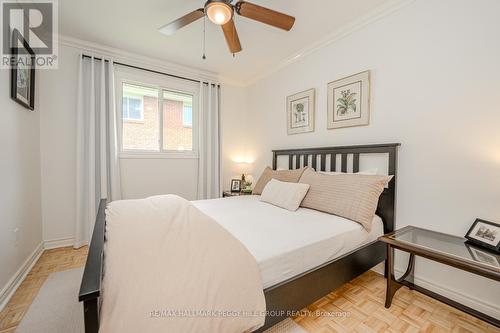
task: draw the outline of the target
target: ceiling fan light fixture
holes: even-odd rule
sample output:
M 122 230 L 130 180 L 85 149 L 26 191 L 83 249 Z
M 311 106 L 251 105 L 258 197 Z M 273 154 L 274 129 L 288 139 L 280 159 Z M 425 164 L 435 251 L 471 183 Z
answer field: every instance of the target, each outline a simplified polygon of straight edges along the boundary
M 235 23 L 233 19 L 235 12 L 239 15 L 283 30 L 290 31 L 295 23 L 295 18 L 289 15 L 242 0 L 206 0 L 204 6 L 186 14 L 175 20 L 159 28 L 160 32 L 167 35 L 171 35 L 180 29 L 202 18 L 203 18 L 204 50 L 205 48 L 206 17 L 213 23 L 220 26 L 224 35 L 227 44 L 231 53 L 234 54 L 242 51 L 242 47 L 239 38 Z
M 232 6 L 224 2 L 218 1 L 215 1 L 207 3 L 205 10 L 208 17 L 210 21 L 217 25 L 224 25 L 232 19 L 233 15 L 233 10 Z

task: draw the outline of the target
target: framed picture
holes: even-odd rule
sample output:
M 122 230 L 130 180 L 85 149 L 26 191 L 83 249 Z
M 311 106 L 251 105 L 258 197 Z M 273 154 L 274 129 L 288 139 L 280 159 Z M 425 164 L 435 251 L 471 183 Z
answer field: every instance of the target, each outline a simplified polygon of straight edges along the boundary
M 14 29 L 12 42 L 22 46 L 12 48 L 12 56 L 17 65 L 11 67 L 11 98 L 18 103 L 31 110 L 34 110 L 35 86 L 35 55 L 33 51 L 26 40 L 22 37 L 17 29 Z
M 471 242 L 479 245 L 486 248 L 491 249 L 497 252 L 500 252 L 500 224 L 495 223 L 479 219 L 476 219 L 466 235 L 467 240 Z
M 370 72 L 366 71 L 342 79 L 331 82 L 327 85 L 328 103 L 327 128 L 331 129 L 369 125 L 370 117 Z
M 231 192 L 240 192 L 241 190 L 241 180 L 239 179 L 232 179 L 231 182 Z
M 471 246 L 466 244 L 466 246 L 472 258 L 477 261 L 485 264 L 500 268 L 500 255 L 495 255 L 494 253 Z
M 288 135 L 315 131 L 314 130 L 315 94 L 315 89 L 311 89 L 287 97 L 287 131 Z

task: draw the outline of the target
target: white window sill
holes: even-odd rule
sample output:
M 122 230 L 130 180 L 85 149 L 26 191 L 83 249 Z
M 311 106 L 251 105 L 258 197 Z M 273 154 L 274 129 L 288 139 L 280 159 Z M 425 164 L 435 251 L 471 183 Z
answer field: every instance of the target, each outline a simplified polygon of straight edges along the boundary
M 194 152 L 142 152 L 128 151 L 119 153 L 119 158 L 122 159 L 198 159 L 198 154 Z

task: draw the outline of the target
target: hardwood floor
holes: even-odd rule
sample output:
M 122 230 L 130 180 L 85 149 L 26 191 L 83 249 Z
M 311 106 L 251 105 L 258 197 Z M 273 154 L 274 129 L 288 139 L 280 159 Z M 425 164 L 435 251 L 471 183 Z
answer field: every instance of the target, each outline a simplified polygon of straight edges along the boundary
M 389 310 L 384 308 L 386 281 L 384 277 L 372 271 L 368 271 L 362 275 L 307 307 L 310 312 L 346 312 L 350 316 L 342 318 L 307 316 L 293 318 L 296 322 L 309 332 L 319 333 L 340 332 L 385 332 L 398 333 L 423 332 L 430 333 L 453 332 L 460 333 L 472 332 L 477 333 L 500 332 L 500 329 L 438 301 L 405 287 L 401 288 L 396 294 Z
M 86 260 L 88 249 L 86 246 L 76 250 L 72 248 L 62 248 L 45 251 L 17 290 L 4 309 L 0 313 L 0 333 L 13 333 L 27 310 L 50 273 L 61 271 L 84 266 Z
M 385 279 L 376 273 L 369 271 L 307 307 L 308 314 L 293 318 L 297 323 L 310 333 L 349 332 L 381 332 L 402 333 L 419 332 L 434 333 L 447 332 L 500 333 L 499 329 L 462 312 L 405 287 L 400 289 L 396 294 L 390 309 L 384 309 L 385 291 Z M 87 254 L 87 247 L 79 249 L 65 248 L 45 251 L 2 312 L 0 314 L 0 333 L 13 333 L 41 287 L 50 273 L 84 266 Z M 346 313 L 345 317 L 333 317 L 333 313 Z

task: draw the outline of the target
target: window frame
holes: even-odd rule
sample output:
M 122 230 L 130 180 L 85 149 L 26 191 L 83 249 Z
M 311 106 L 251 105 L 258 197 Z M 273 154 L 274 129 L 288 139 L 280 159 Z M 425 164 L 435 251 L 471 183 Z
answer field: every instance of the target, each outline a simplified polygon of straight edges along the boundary
M 147 73 L 137 70 L 129 70 L 122 67 L 118 67 L 115 72 L 116 105 L 118 143 L 119 145 L 119 158 L 126 158 L 199 158 L 199 135 L 200 127 L 198 122 L 199 118 L 199 104 L 200 88 L 198 83 L 178 79 L 174 79 L 167 76 L 157 74 Z M 124 149 L 123 144 L 123 123 L 129 120 L 123 119 L 123 84 L 129 84 L 149 88 L 156 89 L 158 93 L 158 111 L 159 127 L 158 150 L 136 149 Z M 164 149 L 163 140 L 163 91 L 169 91 L 176 92 L 193 96 L 192 113 L 193 111 L 192 140 L 193 140 L 192 149 L 187 151 L 169 150 Z

